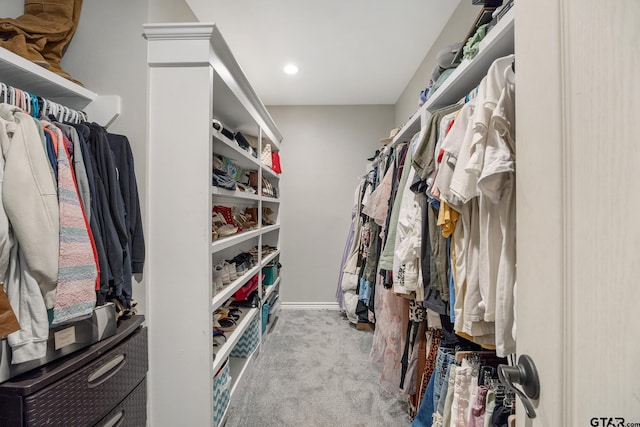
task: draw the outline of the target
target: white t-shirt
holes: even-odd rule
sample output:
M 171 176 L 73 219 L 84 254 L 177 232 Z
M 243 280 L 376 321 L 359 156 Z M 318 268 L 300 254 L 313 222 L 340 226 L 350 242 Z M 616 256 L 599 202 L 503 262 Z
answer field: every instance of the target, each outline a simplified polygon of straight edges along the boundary
M 484 210 L 480 212 L 485 237 L 484 242 L 484 261 L 488 269 L 489 286 L 484 290 L 490 295 L 495 295 L 495 310 L 494 315 L 496 330 L 496 349 L 498 356 L 502 357 L 515 352 L 514 290 L 516 279 L 516 265 L 515 156 L 515 101 L 514 86 L 506 85 L 495 108 L 492 116 L 486 144 L 483 168 L 478 183 Z

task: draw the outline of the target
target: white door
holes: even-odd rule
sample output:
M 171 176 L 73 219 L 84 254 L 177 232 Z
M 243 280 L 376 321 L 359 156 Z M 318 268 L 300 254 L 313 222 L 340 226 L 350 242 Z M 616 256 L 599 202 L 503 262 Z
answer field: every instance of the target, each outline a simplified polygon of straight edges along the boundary
M 516 0 L 517 167 L 518 275 L 517 293 L 518 353 L 531 355 L 540 374 L 541 396 L 535 403 L 538 417 L 529 422 L 519 406 L 518 425 L 560 427 L 597 426 L 640 426 L 640 0 Z

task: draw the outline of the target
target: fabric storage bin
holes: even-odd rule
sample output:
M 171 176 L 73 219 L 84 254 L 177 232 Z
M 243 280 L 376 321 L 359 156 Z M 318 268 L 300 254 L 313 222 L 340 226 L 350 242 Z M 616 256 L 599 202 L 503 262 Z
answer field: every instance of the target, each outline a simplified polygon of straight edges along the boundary
M 270 305 L 269 304 L 265 302 L 262 307 L 262 333 L 264 334 L 266 330 L 268 322 L 269 314 L 269 309 Z
M 228 360 L 216 375 L 214 381 L 214 388 L 213 417 L 214 425 L 217 426 L 220 424 L 229 404 L 230 398 L 230 389 L 231 381 L 229 363 Z
M 277 262 L 272 261 L 263 268 L 262 271 L 264 278 L 262 283 L 267 286 L 273 285 L 278 275 L 278 271 Z
M 257 347 L 259 343 L 261 334 L 260 331 L 260 316 L 255 316 L 251 323 L 230 353 L 230 357 L 241 357 L 246 358 L 250 356 Z

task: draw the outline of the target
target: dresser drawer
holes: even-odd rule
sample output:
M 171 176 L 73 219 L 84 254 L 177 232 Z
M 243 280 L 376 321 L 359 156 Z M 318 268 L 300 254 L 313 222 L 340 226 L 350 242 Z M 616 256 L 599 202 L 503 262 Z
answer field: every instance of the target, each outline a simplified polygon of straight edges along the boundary
M 146 425 L 147 408 L 146 393 L 146 381 L 142 381 L 123 401 L 99 422 L 96 425 L 96 427 L 142 427 Z
M 147 328 L 141 328 L 116 347 L 82 368 L 75 373 L 24 399 L 24 426 L 85 426 L 92 425 L 99 421 L 119 403 L 145 378 L 148 367 L 147 356 Z

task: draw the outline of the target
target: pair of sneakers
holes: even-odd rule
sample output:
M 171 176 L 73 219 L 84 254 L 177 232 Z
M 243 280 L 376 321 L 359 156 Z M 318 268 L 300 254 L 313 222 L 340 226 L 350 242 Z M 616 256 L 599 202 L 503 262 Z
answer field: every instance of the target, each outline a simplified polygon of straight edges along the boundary
M 214 266 L 212 274 L 212 284 L 215 291 L 219 291 L 224 285 L 227 285 L 236 280 L 237 280 L 238 276 L 235 263 L 229 263 L 225 261 Z

